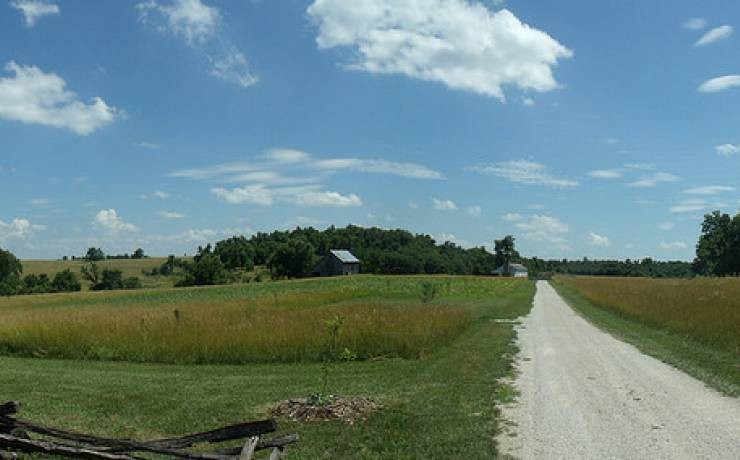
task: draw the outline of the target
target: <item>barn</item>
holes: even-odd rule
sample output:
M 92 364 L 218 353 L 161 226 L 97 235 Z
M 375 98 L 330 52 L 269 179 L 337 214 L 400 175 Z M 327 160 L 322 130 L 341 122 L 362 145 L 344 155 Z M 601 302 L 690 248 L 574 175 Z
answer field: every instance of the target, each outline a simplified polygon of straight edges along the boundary
M 360 260 L 347 250 L 332 249 L 316 267 L 313 272 L 313 276 L 333 276 L 358 274 L 360 271 Z
M 494 270 L 492 274 L 495 276 L 524 277 L 528 277 L 528 269 L 524 266 L 520 264 L 514 263 L 508 264 L 508 270 L 503 265 Z

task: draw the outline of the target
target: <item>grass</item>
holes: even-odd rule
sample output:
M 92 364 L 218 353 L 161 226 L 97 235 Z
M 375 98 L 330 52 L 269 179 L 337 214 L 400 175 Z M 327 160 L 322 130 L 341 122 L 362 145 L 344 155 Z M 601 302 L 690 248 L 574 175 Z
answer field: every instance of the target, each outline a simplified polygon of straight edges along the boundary
M 642 351 L 684 371 L 726 394 L 733 396 L 740 396 L 740 310 L 737 299 L 740 295 L 740 279 L 708 279 L 674 280 L 634 278 L 574 277 L 557 276 L 553 283 L 558 292 L 582 315 L 600 327 L 636 346 Z
M 494 437 L 498 429 L 494 396 L 499 393 L 497 380 L 511 372 L 514 332 L 510 323 L 498 323 L 495 319 L 512 319 L 528 312 L 534 291 L 534 283 L 524 280 L 497 280 L 478 278 L 367 277 L 315 280 L 226 287 L 100 295 L 89 304 L 84 297 L 65 299 L 53 295 L 34 302 L 26 311 L 74 311 L 79 304 L 128 309 L 147 299 L 170 307 L 186 299 L 190 301 L 243 298 L 268 301 L 278 292 L 278 305 L 282 295 L 300 305 L 300 296 L 344 291 L 357 294 L 356 303 L 345 304 L 351 307 L 381 303 L 385 309 L 392 301 L 396 314 L 405 308 L 418 309 L 418 282 L 428 278 L 441 286 L 439 297 L 424 308 L 469 312 L 468 324 L 453 340 L 414 359 L 382 358 L 334 364 L 329 388 L 333 393 L 366 395 L 378 399 L 385 407 L 365 422 L 349 426 L 336 422 L 300 424 L 281 421 L 281 432 L 299 432 L 302 442 L 287 451 L 289 458 L 490 458 L 496 455 Z M 0 357 L 3 377 L 0 381 L 0 399 L 17 399 L 26 402 L 25 417 L 48 423 L 105 435 L 145 438 L 175 435 L 265 416 L 266 409 L 280 400 L 320 391 L 322 364 L 310 362 L 233 365 L 172 365 L 113 362 Z M 14 299 L 0 300 L 0 312 L 25 310 Z M 325 299 L 308 309 L 322 310 Z M 304 307 L 281 303 L 288 311 Z

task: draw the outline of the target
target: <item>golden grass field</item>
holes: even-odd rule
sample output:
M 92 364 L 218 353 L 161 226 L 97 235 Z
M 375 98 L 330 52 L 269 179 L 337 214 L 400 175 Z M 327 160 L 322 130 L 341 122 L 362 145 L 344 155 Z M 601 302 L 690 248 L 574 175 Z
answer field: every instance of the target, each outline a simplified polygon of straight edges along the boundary
M 718 349 L 737 354 L 740 360 L 740 278 L 654 279 L 642 278 L 584 277 L 556 276 L 555 282 L 574 289 L 587 300 L 597 306 L 647 325 L 670 331 Z
M 511 281 L 456 277 L 431 277 L 441 295 L 432 303 L 422 305 L 418 295 L 421 278 L 360 276 L 352 279 L 312 280 L 278 283 L 260 283 L 189 289 L 164 289 L 129 292 L 93 292 L 24 296 L 0 300 L 0 352 L 29 356 L 173 363 L 242 363 L 319 361 L 327 348 L 328 332 L 326 322 L 340 314 L 344 321 L 339 333 L 338 347 L 351 349 L 361 359 L 383 356 L 417 358 L 451 341 L 471 324 L 472 312 L 465 299 L 500 295 L 512 289 Z

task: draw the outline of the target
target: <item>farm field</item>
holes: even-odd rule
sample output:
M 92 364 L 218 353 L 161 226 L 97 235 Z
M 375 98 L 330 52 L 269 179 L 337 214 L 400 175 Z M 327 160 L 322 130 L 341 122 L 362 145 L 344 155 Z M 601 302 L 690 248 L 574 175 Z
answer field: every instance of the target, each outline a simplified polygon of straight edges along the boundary
M 336 394 L 371 396 L 385 406 L 366 421 L 349 426 L 339 422 L 298 423 L 281 421 L 281 432 L 298 432 L 302 439 L 298 446 L 288 450 L 289 458 L 403 458 L 444 457 L 489 458 L 496 453 L 493 438 L 498 429 L 494 399 L 508 397 L 509 390 L 495 382 L 511 372 L 514 332 L 511 323 L 495 321 L 515 318 L 529 311 L 535 284 L 526 280 L 465 277 L 422 277 L 360 276 L 348 278 L 320 279 L 212 287 L 26 296 L 0 300 L 0 363 L 4 378 L 0 380 L 0 398 L 25 401 L 24 416 L 48 423 L 108 435 L 147 438 L 175 435 L 248 419 L 265 417 L 268 409 L 281 400 L 313 394 L 322 389 L 322 361 L 329 338 L 325 321 L 342 318 L 337 340 L 340 349 L 349 349 L 356 359 L 330 364 L 329 392 Z M 421 283 L 435 286 L 437 294 L 432 301 L 422 302 Z
M 730 395 L 740 395 L 740 300 L 740 279 L 730 278 L 662 279 L 556 276 L 552 285 L 581 314 L 599 326 L 633 344 L 645 352 L 677 367 Z

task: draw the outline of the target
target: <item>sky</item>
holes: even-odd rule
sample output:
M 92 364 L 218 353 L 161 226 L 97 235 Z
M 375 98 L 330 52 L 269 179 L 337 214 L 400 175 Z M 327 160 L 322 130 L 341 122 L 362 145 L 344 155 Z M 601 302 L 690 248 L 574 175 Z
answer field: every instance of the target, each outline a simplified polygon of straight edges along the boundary
M 405 229 L 464 246 L 493 246 L 493 240 L 512 233 L 522 254 L 547 258 L 621 258 L 692 259 L 703 215 L 715 209 L 735 214 L 740 203 L 740 38 L 734 29 L 740 19 L 740 3 L 733 1 L 673 1 L 403 0 L 154 0 L 99 2 L 55 0 L 0 0 L 0 245 L 27 259 L 81 255 L 92 245 L 116 255 L 142 247 L 149 255 L 192 254 L 197 246 L 236 235 L 304 226 L 355 225 Z

